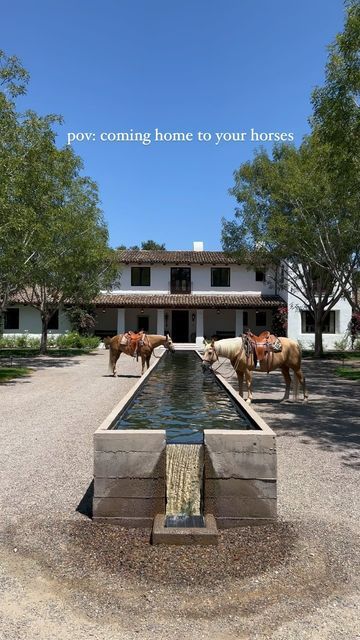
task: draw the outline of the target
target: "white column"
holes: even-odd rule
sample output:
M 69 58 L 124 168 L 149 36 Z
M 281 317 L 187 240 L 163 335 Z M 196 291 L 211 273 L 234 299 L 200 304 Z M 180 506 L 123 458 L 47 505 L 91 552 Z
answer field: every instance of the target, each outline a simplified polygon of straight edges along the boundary
M 164 309 L 157 309 L 157 334 L 160 335 L 164 335 Z
M 203 317 L 204 313 L 203 309 L 197 309 L 196 312 L 196 345 L 198 349 L 202 349 L 204 347 L 203 343 L 204 339 L 204 319 Z
M 123 308 L 118 308 L 117 311 L 117 334 L 121 334 L 125 332 L 125 309 Z
M 238 336 L 242 335 L 244 329 L 243 324 L 243 310 L 239 309 L 236 309 L 236 322 L 235 335 Z

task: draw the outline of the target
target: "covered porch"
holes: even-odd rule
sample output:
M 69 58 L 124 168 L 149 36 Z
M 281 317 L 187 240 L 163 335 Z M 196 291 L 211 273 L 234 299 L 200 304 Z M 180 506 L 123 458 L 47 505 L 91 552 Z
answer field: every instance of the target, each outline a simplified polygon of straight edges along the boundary
M 280 296 L 243 295 L 212 296 L 198 295 L 166 295 L 162 296 L 138 295 L 108 295 L 104 294 L 96 300 L 97 314 L 95 333 L 101 337 L 123 333 L 130 330 L 135 331 L 143 330 L 151 334 L 162 334 L 169 333 L 175 343 L 192 343 L 199 347 L 203 345 L 204 339 L 233 337 L 241 335 L 248 327 L 255 333 L 271 328 L 274 310 L 286 303 Z

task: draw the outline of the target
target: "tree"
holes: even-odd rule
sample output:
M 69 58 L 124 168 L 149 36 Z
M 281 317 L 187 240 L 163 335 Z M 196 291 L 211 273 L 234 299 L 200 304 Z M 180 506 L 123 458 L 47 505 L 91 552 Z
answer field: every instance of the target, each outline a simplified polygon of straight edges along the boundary
M 240 206 L 236 211 L 234 221 L 223 221 L 222 240 L 225 251 L 236 251 L 244 261 L 254 265 L 272 265 L 268 272 L 278 287 L 279 268 L 284 268 L 282 287 L 290 292 L 299 301 L 301 308 L 306 309 L 314 316 L 315 332 L 315 355 L 322 355 L 322 328 L 331 310 L 343 295 L 343 286 L 349 286 L 352 270 L 348 269 L 347 278 L 340 284 L 323 265 L 324 248 L 336 252 L 339 261 L 345 259 L 338 235 L 341 230 L 346 232 L 347 220 L 343 218 L 332 197 L 331 183 L 327 172 L 322 170 L 321 156 L 323 149 L 318 147 L 312 138 L 304 140 L 299 150 L 287 145 L 274 146 L 272 159 L 263 151 L 257 152 L 253 161 L 243 164 L 235 173 L 235 186 L 230 191 L 236 198 Z
M 165 244 L 159 244 L 153 240 L 146 240 L 148 241 L 143 241 L 141 244 L 141 250 L 162 251 L 166 250 Z
M 141 247 L 140 249 L 138 245 L 127 247 L 125 245 L 121 245 L 117 247 L 117 250 L 136 250 L 134 251 L 145 250 L 162 251 L 166 250 L 165 244 L 159 244 L 153 240 L 149 240 L 141 242 Z
M 54 143 L 54 134 L 51 127 L 32 113 L 31 131 L 37 130 L 38 134 L 37 142 L 33 139 L 25 170 L 23 176 L 23 199 L 32 216 L 32 232 L 29 244 L 31 256 L 27 262 L 25 283 L 20 292 L 22 300 L 40 311 L 42 324 L 41 353 L 46 352 L 48 327 L 50 319 L 61 306 L 73 302 L 77 304 L 85 304 L 91 301 L 101 288 L 108 288 L 115 277 L 116 268 L 112 253 L 107 246 L 107 229 L 98 205 L 97 185 L 88 178 L 80 177 L 81 161 L 70 148 L 57 149 Z
M 28 256 L 27 247 L 29 238 L 31 234 L 31 228 L 26 222 L 26 213 L 21 201 L 19 179 L 22 173 L 22 164 L 25 152 L 21 140 L 21 119 L 17 113 L 14 101 L 15 97 L 24 93 L 28 79 L 28 74 L 15 56 L 8 57 L 0 49 L 0 336 L 3 332 L 5 312 L 11 297 L 18 290 L 24 271 L 24 263 Z
M 341 209 L 342 218 L 347 220 L 347 226 L 341 224 L 341 234 L 337 237 L 342 246 L 343 253 L 349 257 L 347 265 L 339 261 L 335 251 L 324 251 L 323 264 L 335 278 L 341 282 L 347 279 L 349 268 L 353 269 L 354 274 L 360 269 L 360 231 L 358 221 L 360 206 L 360 65 L 359 61 L 360 39 L 360 0 L 350 0 L 347 4 L 347 10 L 344 31 L 337 36 L 335 42 L 330 46 L 326 70 L 324 86 L 315 89 L 312 96 L 312 102 L 314 111 L 311 121 L 313 136 L 328 150 L 324 158 L 324 166 L 331 179 L 333 200 L 337 200 L 337 208 Z M 358 301 L 354 295 L 357 284 L 353 282 L 352 292 L 348 286 L 344 286 L 344 295 L 355 311 L 360 310 Z
M 245 163 L 235 174 L 235 185 L 231 191 L 240 205 L 235 214 L 237 221 L 223 221 L 223 245 L 226 250 L 237 251 L 252 263 L 275 264 L 274 281 L 280 264 L 285 266 L 285 287 L 314 315 L 315 329 L 315 351 L 318 356 L 322 353 L 322 327 L 331 309 L 341 297 L 346 297 L 354 309 L 358 308 L 356 292 L 356 275 L 360 267 L 360 226 L 358 222 L 360 199 L 360 121 L 359 102 L 360 80 L 359 50 L 360 46 L 360 0 L 349 0 L 344 31 L 330 48 L 324 87 L 316 89 L 313 94 L 312 134 L 304 139 L 299 149 L 285 145 L 274 146 L 272 159 L 263 150 L 257 153 L 253 162 Z

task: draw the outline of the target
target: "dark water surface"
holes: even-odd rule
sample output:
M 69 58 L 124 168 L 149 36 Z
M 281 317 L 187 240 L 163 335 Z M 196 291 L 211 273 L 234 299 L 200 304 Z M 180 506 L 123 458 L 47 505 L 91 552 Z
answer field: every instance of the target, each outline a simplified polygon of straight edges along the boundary
M 203 442 L 203 429 L 251 429 L 256 428 L 244 414 L 219 383 L 211 372 L 203 373 L 199 357 L 192 351 L 179 351 L 172 353 L 167 353 L 149 377 L 131 404 L 121 416 L 113 429 L 166 429 L 166 438 L 168 443 L 190 443 L 199 444 Z

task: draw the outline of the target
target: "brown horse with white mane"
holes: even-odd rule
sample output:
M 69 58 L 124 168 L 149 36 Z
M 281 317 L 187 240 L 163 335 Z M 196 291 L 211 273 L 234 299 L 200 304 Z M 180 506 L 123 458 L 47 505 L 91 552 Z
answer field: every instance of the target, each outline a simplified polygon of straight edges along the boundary
M 122 352 L 130 356 L 141 356 L 142 368 L 141 375 L 143 375 L 145 368 L 145 363 L 149 369 L 151 355 L 156 347 L 162 346 L 171 351 L 175 350 L 170 336 L 156 335 L 151 335 L 143 334 L 138 344 L 136 346 L 123 339 L 126 334 L 120 334 L 115 336 L 110 340 L 109 349 L 109 370 L 115 378 L 116 372 L 116 364 Z
M 246 353 L 245 340 L 241 337 L 213 341 L 205 347 L 203 358 L 203 364 L 204 368 L 211 365 L 218 360 L 219 355 L 229 359 L 238 377 L 239 389 L 239 393 L 242 398 L 243 394 L 243 379 L 245 375 L 248 394 L 247 402 L 251 404 L 252 398 L 252 371 L 257 370 L 267 372 L 277 369 L 281 370 L 285 380 L 285 394 L 283 400 L 288 400 L 290 391 L 291 382 L 290 369 L 294 372 L 294 396 L 297 397 L 299 383 L 301 385 L 305 401 L 308 398 L 307 394 L 304 376 L 301 369 L 301 350 L 299 344 L 294 340 L 284 337 L 278 338 L 281 345 L 281 351 L 276 352 L 272 351 L 269 357 L 258 362 L 258 368 L 256 365 L 256 358 L 253 353 Z

